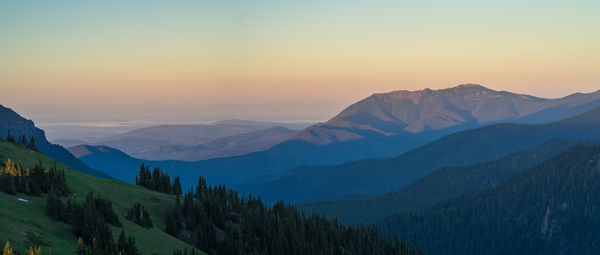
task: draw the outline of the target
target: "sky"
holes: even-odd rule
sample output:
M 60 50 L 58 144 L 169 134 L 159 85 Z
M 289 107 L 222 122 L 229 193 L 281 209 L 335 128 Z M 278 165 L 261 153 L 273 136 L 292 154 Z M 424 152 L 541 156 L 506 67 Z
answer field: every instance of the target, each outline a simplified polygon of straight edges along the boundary
M 402 89 L 445 88 L 465 83 L 478 83 L 490 88 L 553 98 L 577 92 L 591 92 L 600 89 L 600 1 L 440 1 L 384 1 L 380 0 L 356 1 L 305 0 L 301 1 L 226 0 L 217 1 L 0 1 L 0 104 L 11 107 L 31 118 L 44 122 L 133 120 L 150 119 L 161 121 L 206 121 L 235 118 L 271 120 L 326 120 L 350 104 L 372 94 Z

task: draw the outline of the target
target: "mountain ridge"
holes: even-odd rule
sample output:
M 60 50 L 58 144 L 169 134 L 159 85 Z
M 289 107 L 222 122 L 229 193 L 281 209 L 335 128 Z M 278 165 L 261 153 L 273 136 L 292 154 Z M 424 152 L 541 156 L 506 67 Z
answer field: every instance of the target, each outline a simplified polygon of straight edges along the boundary
M 18 137 L 25 134 L 28 138 L 35 137 L 36 145 L 41 152 L 47 156 L 65 164 L 73 169 L 98 177 L 111 178 L 110 176 L 105 173 L 95 170 L 69 153 L 66 149 L 59 145 L 52 144 L 46 139 L 45 132 L 41 129 L 37 128 L 32 120 L 25 119 L 13 110 L 2 105 L 0 105 L 0 135 L 5 136 L 9 131 L 13 136 Z
M 451 166 L 439 168 L 408 186 L 385 194 L 358 198 L 326 199 L 297 203 L 298 207 L 308 214 L 312 213 L 334 217 L 346 224 L 369 224 L 402 211 L 418 210 L 426 208 L 450 198 L 466 194 L 470 194 L 488 188 L 493 188 L 503 181 L 515 175 L 533 167 L 577 145 L 586 144 L 599 145 L 599 141 L 565 140 L 550 140 L 532 149 L 515 152 L 496 160 L 468 166 L 456 167 Z
M 587 139 L 596 140 L 600 139 L 600 107 L 571 118 L 546 124 L 517 124 L 513 123 L 497 124 L 475 129 L 453 133 L 426 145 L 390 159 L 368 159 L 348 162 L 339 165 L 299 167 L 274 177 L 260 178 L 238 186 L 239 190 L 263 195 L 264 201 L 275 201 L 281 199 L 288 201 L 298 201 L 329 197 L 349 195 L 374 195 L 381 194 L 401 188 L 410 184 L 438 168 L 449 166 L 464 166 L 493 160 L 513 152 L 530 148 L 551 139 Z

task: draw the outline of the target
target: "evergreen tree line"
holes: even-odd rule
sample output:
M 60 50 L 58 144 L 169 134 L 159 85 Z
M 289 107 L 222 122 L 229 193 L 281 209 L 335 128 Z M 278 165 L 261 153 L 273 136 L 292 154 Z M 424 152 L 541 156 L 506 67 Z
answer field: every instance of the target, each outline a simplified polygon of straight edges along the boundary
M 39 151 L 36 145 L 35 139 L 32 135 L 28 140 L 26 135 L 24 134 L 20 136 L 18 140 L 11 134 L 9 129 L 7 133 L 6 139 L 5 140 L 12 143 L 21 145 L 25 147 L 33 150 L 39 152 Z
M 147 165 L 142 164 L 140 167 L 139 175 L 136 175 L 136 184 L 162 193 L 180 195 L 182 194 L 182 190 L 179 177 L 176 177 L 171 184 L 171 179 L 168 173 L 164 173 L 160 168 L 154 168 L 151 173 Z
M 166 232 L 207 252 L 219 254 L 423 254 L 420 250 L 413 248 L 411 244 L 400 241 L 397 236 L 394 240 L 388 236 L 380 236 L 379 231 L 374 227 L 344 226 L 335 220 L 315 215 L 307 216 L 297 210 L 294 206 L 286 205 L 280 200 L 270 209 L 262 203 L 261 199 L 250 196 L 241 198 L 236 191 L 228 189 L 224 186 L 207 186 L 204 178 L 200 177 L 195 192 L 188 191 L 182 199 L 178 196 L 173 207 L 167 211 L 165 216 L 166 226 Z
M 175 250 L 173 253 L 173 255 L 195 255 L 197 254 L 193 248 L 188 254 L 188 251 L 186 247 L 184 250 Z
M 102 247 L 100 243 L 93 239 L 91 244 L 87 244 L 84 242 L 82 237 L 78 237 L 78 244 L 77 255 L 102 255 L 106 254 L 115 255 L 136 255 L 141 254 L 138 249 L 135 243 L 135 239 L 131 236 L 127 237 L 123 229 L 119 236 L 117 243 L 114 247 L 114 250 L 108 249 L 106 247 Z
M 67 187 L 64 170 L 57 170 L 55 163 L 49 170 L 45 170 L 40 162 L 36 162 L 30 169 L 23 169 L 20 163 L 15 164 L 12 160 L 8 159 L 5 163 L 4 169 L 0 169 L 0 190 L 13 195 L 19 193 L 24 193 L 29 195 L 40 196 L 43 194 L 47 193 L 52 189 L 60 195 L 66 195 L 70 192 Z
M 146 228 L 152 228 L 153 226 L 151 219 L 148 212 L 144 206 L 139 202 L 135 204 L 128 210 L 126 217 L 126 218 L 131 221 L 137 224 Z

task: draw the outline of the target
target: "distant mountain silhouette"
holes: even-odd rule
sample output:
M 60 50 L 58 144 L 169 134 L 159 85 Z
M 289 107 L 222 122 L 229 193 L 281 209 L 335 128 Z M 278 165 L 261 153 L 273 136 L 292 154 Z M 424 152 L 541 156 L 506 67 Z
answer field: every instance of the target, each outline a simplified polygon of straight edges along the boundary
M 266 149 L 276 144 L 292 133 L 292 130 L 282 130 L 281 123 L 241 120 L 226 120 L 207 124 L 185 125 L 163 125 L 141 128 L 129 131 L 125 133 L 107 137 L 91 143 L 93 145 L 104 145 L 116 148 L 132 156 L 152 160 L 161 160 L 170 159 L 194 161 L 215 157 L 223 157 L 239 155 Z M 241 135 L 264 130 L 253 134 L 257 138 L 253 142 L 249 135 Z M 238 148 L 226 148 L 238 144 Z M 277 129 L 271 128 L 281 127 Z
M 11 135 L 18 137 L 25 134 L 28 137 L 34 137 L 37 147 L 43 154 L 60 162 L 78 171 L 95 176 L 109 178 L 107 174 L 98 171 L 90 167 L 73 156 L 64 148 L 58 145 L 51 144 L 46 138 L 44 131 L 36 127 L 32 121 L 24 118 L 9 108 L 0 105 L 0 137 L 5 138 L 10 130 Z
M 146 159 L 159 160 L 166 160 L 171 159 L 189 161 L 195 161 L 212 158 L 218 158 L 234 156 L 246 154 L 267 149 L 280 142 L 297 131 L 292 130 L 279 126 L 261 130 L 219 138 L 209 139 L 211 138 L 189 138 L 177 143 L 147 147 L 136 153 L 128 153 L 133 157 Z
M 501 122 L 530 123 L 542 123 L 554 121 L 576 115 L 600 106 L 600 91 L 588 94 L 579 93 L 557 99 L 547 99 L 501 91 L 492 90 L 476 84 L 466 84 L 451 88 L 436 90 L 427 89 L 416 91 L 409 91 L 403 90 L 372 95 L 350 106 L 329 121 L 311 126 L 291 138 L 304 140 L 316 144 L 327 144 L 337 142 L 361 139 L 374 133 L 389 136 L 407 133 L 418 133 L 455 128 L 462 126 L 471 127 Z

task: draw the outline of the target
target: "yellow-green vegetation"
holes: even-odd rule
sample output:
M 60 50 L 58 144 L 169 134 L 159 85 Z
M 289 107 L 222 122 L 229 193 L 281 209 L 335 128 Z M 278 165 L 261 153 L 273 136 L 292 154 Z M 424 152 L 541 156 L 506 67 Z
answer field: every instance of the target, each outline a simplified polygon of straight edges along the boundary
M 83 201 L 87 193 L 91 191 L 111 200 L 114 209 L 123 225 L 125 232 L 135 238 L 137 246 L 143 254 L 172 254 L 173 250 L 186 248 L 190 250 L 191 246 L 165 233 L 164 212 L 174 204 L 174 196 L 156 192 L 134 185 L 115 180 L 99 178 L 87 175 L 71 169 L 43 155 L 16 144 L 0 141 L 0 162 L 4 162 L 10 159 L 15 162 L 20 162 L 24 169 L 31 167 L 34 163 L 40 161 L 44 167 L 49 167 L 56 163 L 59 169 L 64 169 L 69 190 L 79 201 Z M 51 219 L 45 214 L 46 208 L 46 196 L 39 197 L 20 194 L 15 196 L 0 192 L 0 241 L 4 242 L 9 241 L 14 251 L 26 251 L 32 246 L 41 246 L 43 252 L 50 251 L 54 254 L 75 254 L 77 247 L 77 237 L 73 235 L 71 226 Z M 154 227 L 148 229 L 131 222 L 125 218 L 128 209 L 137 202 L 141 202 L 149 211 Z M 122 229 L 111 226 L 115 240 L 119 235 Z

